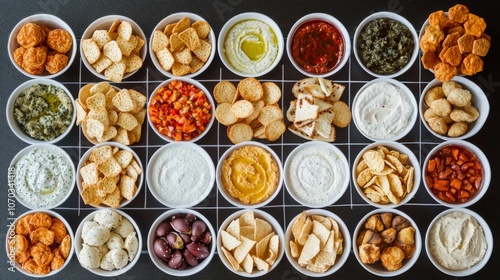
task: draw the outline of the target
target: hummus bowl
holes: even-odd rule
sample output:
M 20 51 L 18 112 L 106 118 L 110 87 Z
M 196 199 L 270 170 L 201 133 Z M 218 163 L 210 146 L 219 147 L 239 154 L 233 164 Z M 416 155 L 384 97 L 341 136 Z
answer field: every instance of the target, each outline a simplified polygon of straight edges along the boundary
M 8 51 L 10 59 L 15 68 L 25 75 L 31 78 L 41 78 L 52 79 L 66 72 L 71 66 L 75 58 L 77 51 L 77 39 L 70 26 L 59 17 L 49 14 L 35 14 L 25 18 L 18 23 L 11 32 L 8 41 Z M 28 72 L 16 63 L 17 58 L 15 52 L 21 45 L 19 43 L 16 37 L 21 29 L 28 23 L 34 23 L 40 26 L 44 26 L 48 28 L 47 30 L 43 30 L 44 33 L 50 30 L 59 29 L 65 30 L 71 38 L 71 45 L 68 50 L 64 55 L 68 58 L 65 66 L 57 72 L 51 73 L 44 69 L 42 74 L 35 74 Z M 60 61 L 53 66 L 60 68 L 62 61 Z M 63 41 L 61 37 L 56 37 L 56 39 L 61 39 L 61 43 Z M 63 51 L 68 49 L 66 44 Z M 68 44 L 67 39 L 64 43 Z M 45 65 L 48 64 L 46 60 Z M 45 34 L 46 37 L 48 34 Z
M 219 161 L 216 170 L 216 182 L 219 191 L 228 202 L 235 206 L 243 208 L 257 208 L 265 206 L 275 198 L 282 188 L 283 178 L 283 169 L 281 161 L 277 154 L 269 147 L 259 142 L 251 141 L 245 141 L 232 146 L 224 152 Z
M 353 233 L 352 240 L 352 245 L 355 256 L 361 266 L 369 272 L 377 276 L 384 277 L 392 277 L 400 275 L 408 271 L 417 261 L 419 257 L 423 246 L 420 232 L 418 227 L 414 220 L 408 215 L 402 211 L 395 209 L 376 209 L 366 214 L 358 223 Z
M 436 216 L 430 223 L 425 236 L 425 248 L 428 258 L 437 269 L 444 273 L 453 277 L 464 277 L 472 275 L 482 269 L 488 262 L 491 256 L 493 249 L 493 237 L 492 232 L 487 222 L 478 213 L 466 208 L 459 207 L 445 210 Z M 450 245 L 447 246 L 445 241 L 448 241 Z M 450 246 L 456 246 L 451 249 Z
M 352 173 L 352 181 L 358 194 L 369 204 L 378 208 L 385 209 L 395 208 L 405 204 L 413 198 L 419 187 L 421 179 L 421 171 L 419 162 L 413 151 L 401 143 L 390 141 L 377 141 L 365 147 L 359 152 L 354 161 Z
M 351 43 L 349 33 L 343 24 L 337 19 L 329 14 L 321 13 L 312 13 L 304 16 L 295 22 L 288 34 L 286 44 L 286 49 L 288 57 L 293 66 L 302 74 L 309 77 L 325 77 L 333 75 L 342 69 L 349 59 L 351 52 Z M 310 48 L 311 45 L 315 45 L 315 49 Z
M 285 253 L 288 260 L 296 270 L 305 275 L 311 277 L 326 277 L 333 274 L 343 266 L 349 257 L 351 250 L 351 237 L 347 226 L 340 217 L 330 211 L 322 209 L 309 209 L 298 215 L 291 220 L 285 232 L 285 245 L 286 243 Z M 291 242 L 295 243 L 300 239 L 293 234 L 295 234 L 309 222 L 304 222 L 301 228 L 303 219 L 311 219 L 314 227 L 322 228 L 319 230 L 314 230 L 318 235 L 318 239 L 324 238 L 328 236 L 328 240 L 332 238 L 334 250 L 341 250 L 341 252 L 336 251 L 336 254 L 332 257 L 331 253 L 331 248 L 325 248 L 330 241 L 326 241 L 324 247 L 317 252 L 323 256 L 327 256 L 322 264 L 318 263 L 311 266 L 311 270 L 308 269 L 308 265 L 301 266 L 298 262 L 300 258 L 300 252 L 298 257 L 294 257 L 294 253 L 292 247 Z M 322 268 L 323 264 L 328 262 L 328 269 L 323 272 L 315 271 L 316 267 Z M 325 225 L 326 231 L 321 227 Z M 320 230 L 323 234 L 319 234 Z M 310 234 L 317 235 L 311 232 Z M 326 235 L 328 232 L 330 235 Z M 332 258 L 335 260 L 332 262 Z
M 235 16 L 227 21 L 222 28 L 219 34 L 217 45 L 217 49 L 219 56 L 226 68 L 238 76 L 247 77 L 258 77 L 266 74 L 274 69 L 280 61 L 284 51 L 284 39 L 279 26 L 269 17 L 261 13 L 247 12 Z

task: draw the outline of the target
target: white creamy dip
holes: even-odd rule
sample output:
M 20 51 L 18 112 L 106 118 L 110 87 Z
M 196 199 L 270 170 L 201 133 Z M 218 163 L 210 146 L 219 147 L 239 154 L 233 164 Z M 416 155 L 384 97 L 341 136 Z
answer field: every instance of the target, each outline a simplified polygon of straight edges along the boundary
M 400 88 L 388 82 L 377 82 L 368 86 L 357 95 L 354 107 L 354 115 L 358 129 L 363 133 L 369 137 L 382 140 L 392 138 L 397 136 L 405 130 L 410 124 L 414 108 L 409 96 Z
M 54 206 L 62 201 L 72 189 L 74 182 L 74 168 L 71 163 L 62 155 L 51 149 L 45 148 L 37 148 L 28 152 L 19 159 L 15 165 L 15 176 L 14 183 L 17 196 L 24 202 L 34 208 L 42 208 Z
M 429 244 L 430 252 L 436 261 L 442 266 L 451 270 L 461 270 L 469 268 L 476 264 L 484 258 L 487 248 L 488 247 L 483 229 L 477 220 L 468 213 L 457 211 L 453 211 L 438 219 L 432 226 L 429 233 Z
M 291 158 L 287 160 L 286 173 L 286 179 L 287 187 L 292 196 L 303 203 L 313 206 L 325 205 L 336 197 L 341 196 L 347 185 L 346 180 L 347 172 L 343 156 L 337 153 L 332 145 L 325 143 L 315 143 L 311 142 L 306 145 L 298 148 L 291 154 Z
M 155 154 L 155 159 L 150 164 L 151 173 L 148 174 L 150 187 L 155 191 L 157 198 L 169 206 L 183 206 L 199 200 L 202 195 L 210 188 L 211 172 L 208 164 L 204 157 L 196 150 L 187 146 L 181 145 L 179 146 L 166 146 L 157 154 Z

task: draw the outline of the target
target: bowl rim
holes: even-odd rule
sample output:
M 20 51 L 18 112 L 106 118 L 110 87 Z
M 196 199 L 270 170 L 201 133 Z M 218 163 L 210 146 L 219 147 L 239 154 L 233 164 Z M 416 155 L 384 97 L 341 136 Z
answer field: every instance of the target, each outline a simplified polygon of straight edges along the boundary
M 335 17 L 329 14 L 325 13 L 318 12 L 314 12 L 303 16 L 296 21 L 293 25 L 289 31 L 286 41 L 286 50 L 289 60 L 298 72 L 299 71 L 302 75 L 310 77 L 326 77 L 335 74 L 341 70 L 345 65 L 349 59 L 351 55 L 352 45 L 350 36 L 344 24 Z M 344 42 L 344 50 L 342 58 L 332 70 L 328 72 L 320 74 L 312 73 L 307 71 L 298 65 L 293 57 L 291 48 L 293 37 L 298 27 L 307 22 L 316 20 L 320 20 L 325 21 L 333 25 L 340 33 Z
M 213 188 L 215 181 L 215 165 L 212 160 L 209 154 L 202 147 L 195 143 L 189 142 L 171 142 L 164 145 L 153 153 L 153 154 L 149 160 L 146 169 L 146 181 L 149 190 L 152 194 L 154 198 L 164 205 L 171 208 L 187 208 L 192 207 L 198 204 L 204 200 L 209 195 Z M 164 201 L 157 192 L 156 188 L 152 182 L 152 173 L 154 168 L 157 164 L 157 160 L 162 154 L 166 150 L 178 147 L 186 147 L 191 149 L 199 154 L 204 158 L 207 164 L 210 174 L 209 182 L 205 188 L 206 188 L 200 197 L 184 204 L 175 204 Z
M 16 69 L 20 72 L 26 76 L 30 78 L 43 78 L 50 79 L 55 78 L 59 76 L 68 70 L 71 66 L 76 56 L 78 43 L 75 35 L 71 27 L 65 21 L 58 17 L 54 15 L 45 13 L 38 13 L 27 17 L 18 22 L 12 30 L 8 38 L 8 48 L 9 56 L 10 60 Z M 22 26 L 30 22 L 46 22 L 44 21 L 58 22 L 57 27 L 64 29 L 69 32 L 72 38 L 72 44 L 68 58 L 68 62 L 66 66 L 62 69 L 56 73 L 52 74 L 45 74 L 37 75 L 31 74 L 27 72 L 15 63 L 13 55 L 14 50 L 14 46 L 20 46 L 15 39 Z M 43 73 L 47 73 L 45 69 Z
M 215 120 L 215 103 L 213 98 L 209 90 L 200 82 L 192 78 L 186 77 L 176 77 L 168 79 L 161 83 L 152 91 L 146 104 L 148 110 L 151 101 L 160 89 L 174 81 L 180 81 L 196 86 L 198 89 L 203 91 L 208 100 L 212 106 L 210 111 L 211 115 L 210 120 L 205 129 L 202 133 L 195 137 L 189 140 L 185 140 L 177 141 L 160 133 L 156 127 L 152 123 L 150 118 L 149 109 L 147 112 L 147 121 L 150 127 L 155 133 L 159 137 L 167 142 L 175 143 L 178 142 L 196 142 L 208 134 Z
M 234 16 L 228 20 L 222 27 L 219 33 L 217 44 L 217 50 L 219 57 L 223 64 L 228 70 L 237 75 L 243 77 L 252 77 L 256 78 L 267 74 L 276 68 L 276 67 L 280 62 L 284 52 L 285 43 L 281 29 L 277 23 L 273 19 L 266 15 L 262 13 L 256 12 L 244 12 Z M 227 60 L 225 56 L 224 43 L 226 39 L 226 35 L 233 26 L 242 21 L 249 20 L 253 20 L 257 20 L 263 22 L 270 27 L 275 34 L 278 42 L 277 43 L 278 52 L 276 57 L 273 63 L 269 67 L 262 71 L 258 73 L 246 73 L 239 71 L 232 66 Z
M 332 205 L 336 202 L 343 196 L 349 185 L 349 170 L 350 172 L 349 163 L 346 157 L 342 151 L 336 146 L 322 141 L 313 140 L 305 142 L 299 145 L 292 150 L 286 159 L 283 166 L 284 174 L 284 183 L 287 191 L 293 199 L 302 205 L 312 208 L 321 208 L 326 207 Z M 306 148 L 310 147 L 312 146 L 319 146 L 324 147 L 333 151 L 339 158 L 335 160 L 341 161 L 341 162 L 345 169 L 344 179 L 341 183 L 340 192 L 333 196 L 328 200 L 322 203 L 318 204 L 314 204 L 310 203 L 303 199 L 297 196 L 292 190 L 292 184 L 291 179 L 287 175 L 290 171 L 288 170 L 290 166 L 293 157 Z
M 216 239 L 217 234 L 209 219 L 199 212 L 193 209 L 183 208 L 175 208 L 164 212 L 155 219 L 150 228 L 148 232 L 147 239 L 147 246 L 148 254 L 151 260 L 155 265 L 159 269 L 165 273 L 170 275 L 179 277 L 184 276 L 189 276 L 195 274 L 199 272 L 209 265 L 215 253 L 217 238 Z M 168 267 L 165 262 L 159 259 L 155 254 L 153 248 L 153 244 L 155 236 L 155 231 L 157 226 L 162 222 L 171 216 L 179 213 L 184 214 L 182 213 L 188 214 L 190 213 L 196 215 L 197 218 L 203 220 L 207 226 L 212 235 L 212 239 L 211 243 L 210 252 L 207 258 L 204 259 L 198 266 L 194 267 L 190 267 L 184 270 L 179 270 L 173 269 Z
M 480 162 L 483 169 L 483 177 L 480 189 L 480 191 L 476 193 L 477 194 L 464 203 L 453 204 L 443 201 L 434 195 L 427 184 L 426 180 L 422 180 L 425 188 L 430 197 L 440 204 L 449 208 L 463 207 L 467 207 L 471 206 L 480 200 L 486 193 L 490 185 L 491 181 L 491 166 L 489 161 L 486 155 L 480 148 L 472 143 L 465 140 L 460 140 L 450 140 L 440 143 L 433 148 L 427 155 L 424 160 L 422 164 L 422 175 L 424 179 L 427 172 L 426 167 L 430 158 L 443 148 L 447 146 L 451 146 L 456 145 L 466 149 L 477 157 Z
M 34 274 L 30 273 L 26 270 L 17 262 L 15 262 L 15 266 L 18 271 L 25 275 L 30 277 L 43 278 L 53 276 L 64 269 L 70 263 L 74 253 L 75 253 L 75 248 L 74 244 L 76 239 L 73 231 L 70 225 L 66 219 L 62 215 L 55 211 L 51 209 L 30 209 L 17 217 L 12 225 L 9 225 L 8 229 L 7 229 L 5 242 L 7 253 L 8 255 L 8 242 L 12 239 L 15 234 L 15 224 L 22 218 L 30 214 L 39 213 L 45 213 L 52 217 L 58 218 L 65 225 L 67 233 L 70 237 L 71 241 L 70 251 L 67 258 L 64 262 L 63 266 L 56 270 L 52 270 L 47 274 L 39 275 L 41 274 Z
M 122 219 L 126 218 L 134 227 L 138 241 L 138 249 L 136 254 L 133 260 L 128 262 L 126 266 L 122 268 L 109 271 L 98 268 L 89 268 L 82 266 L 78 260 L 78 264 L 83 268 L 97 275 L 102 276 L 109 277 L 118 276 L 125 273 L 133 267 L 138 261 L 140 257 L 142 249 L 143 243 L 140 228 L 133 218 L 128 214 L 122 210 L 118 209 L 110 208 L 100 208 L 92 211 L 83 218 L 80 222 L 75 233 L 74 249 L 76 254 L 77 258 L 82 248 L 83 240 L 81 236 L 83 228 L 84 222 L 92 220 L 95 216 L 98 211 L 105 210 L 110 210 L 115 212 L 122 216 Z
M 472 123 L 475 125 L 471 128 L 468 128 L 468 131 L 464 134 L 460 136 L 456 137 L 450 137 L 436 133 L 435 131 L 431 129 L 427 121 L 423 117 L 425 109 L 429 108 L 425 103 L 425 95 L 428 91 L 434 87 L 442 85 L 443 82 L 436 79 L 434 79 L 428 83 L 422 91 L 422 93 L 420 96 L 418 105 L 420 118 L 423 124 L 431 134 L 443 140 L 463 140 L 471 137 L 477 134 L 481 129 L 484 125 L 489 115 L 490 110 L 490 106 L 489 101 L 484 92 L 476 83 L 466 77 L 457 75 L 453 77 L 451 81 L 459 83 L 463 88 L 469 90 L 471 93 L 474 100 L 475 98 L 475 103 L 474 107 L 478 108 L 479 107 L 477 103 L 480 103 L 483 108 L 481 108 L 480 115 L 478 119 Z
M 131 202 L 137 197 L 141 190 L 144 183 L 144 169 L 142 162 L 140 158 L 136 152 L 130 147 L 120 143 L 116 142 L 102 142 L 90 147 L 85 153 L 83 153 L 79 160 L 76 171 L 76 182 L 80 198 L 81 198 L 81 193 L 83 188 L 82 183 L 82 178 L 80 170 L 88 159 L 94 149 L 104 146 L 118 147 L 121 150 L 125 150 L 131 152 L 133 155 L 135 160 L 140 167 L 142 171 L 138 178 L 140 178 L 136 182 L 137 189 L 132 199 L 128 200 L 122 197 L 121 196 L 120 209 L 127 205 Z M 117 209 L 105 205 L 101 203 L 95 209 L 107 208 L 112 209 Z
M 283 257 L 285 249 L 284 231 L 282 227 L 278 221 L 271 215 L 263 210 L 259 209 L 240 209 L 233 213 L 223 220 L 222 224 L 219 228 L 217 235 L 217 251 L 220 259 L 226 268 L 237 275 L 252 278 L 263 276 L 270 272 L 278 266 Z M 259 270 L 253 270 L 251 274 L 244 271 L 235 271 L 232 267 L 229 262 L 224 255 L 221 250 L 222 244 L 221 231 L 226 229 L 230 222 L 238 218 L 245 213 L 250 212 L 250 211 L 254 212 L 254 216 L 257 218 L 261 218 L 268 222 L 272 227 L 274 231 L 279 237 L 280 241 L 279 244 L 278 255 L 274 263 L 270 268 L 269 271 Z
M 377 141 L 364 147 L 356 156 L 353 162 L 352 171 L 351 170 L 352 178 L 352 182 L 357 192 L 362 199 L 367 203 L 378 208 L 386 211 L 390 211 L 406 204 L 415 196 L 420 186 L 422 172 L 420 168 L 420 163 L 418 159 L 414 153 L 405 145 L 401 143 L 393 141 Z M 404 154 L 408 155 L 410 163 L 414 169 L 414 178 L 413 187 L 410 193 L 407 193 L 405 197 L 401 201 L 399 204 L 390 203 L 384 204 L 374 202 L 367 198 L 365 194 L 361 190 L 357 183 L 356 178 L 356 174 L 355 169 L 362 156 L 367 150 L 374 149 L 379 146 L 384 146 L 389 149 L 392 149 Z
M 29 152 L 38 149 L 42 149 L 49 150 L 54 153 L 62 157 L 70 167 L 72 176 L 71 185 L 68 189 L 66 194 L 62 198 L 59 202 L 49 205 L 42 207 L 35 206 L 23 200 L 19 195 L 17 191 L 14 193 L 16 200 L 29 209 L 36 209 L 41 210 L 52 209 L 57 207 L 64 203 L 71 195 L 75 187 L 76 179 L 76 171 L 74 162 L 66 151 L 60 147 L 53 144 L 34 144 L 26 147 L 19 151 L 10 162 L 9 168 L 15 168 L 17 162 Z M 15 183 L 14 186 L 15 189 Z
M 291 265 L 298 271 L 303 274 L 310 277 L 323 277 L 328 276 L 334 273 L 340 269 L 345 263 L 349 257 L 352 245 L 351 238 L 348 227 L 340 217 L 333 212 L 323 209 L 308 209 L 304 211 L 307 216 L 318 214 L 318 215 L 327 216 L 332 218 L 339 224 L 339 228 L 342 234 L 343 244 L 343 251 L 341 255 L 337 255 L 334 265 L 330 267 L 327 271 L 323 273 L 319 273 L 307 270 L 307 269 L 299 265 L 298 266 L 297 258 L 292 257 L 290 250 L 289 241 L 291 240 L 292 232 L 292 224 L 296 221 L 300 214 L 297 214 L 290 222 L 287 227 L 285 231 L 285 242 L 286 246 L 285 251 L 286 256 Z
M 481 270 L 488 262 L 492 254 L 494 241 L 491 229 L 488 224 L 481 215 L 467 208 L 463 207 L 457 207 L 455 208 L 450 208 L 444 210 L 433 218 L 429 225 L 425 234 L 425 239 L 424 244 L 426 253 L 428 258 L 433 265 L 440 271 L 451 276 L 458 277 L 463 277 L 471 275 Z M 467 269 L 457 271 L 447 269 L 439 265 L 437 261 L 435 261 L 428 244 L 430 232 L 434 224 L 441 218 L 445 215 L 454 212 L 462 212 L 471 216 L 476 219 L 479 224 L 482 228 L 486 239 L 487 245 L 487 249 L 484 258 L 480 261 L 471 267 Z
M 76 120 L 76 106 L 75 101 L 72 94 L 70 90 L 60 82 L 52 79 L 42 78 L 35 78 L 24 82 L 14 89 L 10 95 L 7 102 L 6 107 L 6 116 L 7 122 L 11 130 L 18 138 L 26 143 L 31 144 L 54 144 L 60 141 L 68 135 L 73 128 L 75 124 Z M 45 85 L 52 85 L 57 87 L 63 90 L 71 101 L 72 108 L 73 110 L 72 115 L 72 119 L 70 123 L 64 132 L 55 138 L 47 141 L 34 139 L 24 132 L 20 126 L 15 119 L 14 114 L 14 108 L 16 100 L 22 92 L 31 86 L 40 84 Z
M 255 210 L 266 205 L 275 199 L 278 194 L 282 189 L 284 173 L 283 168 L 282 162 L 277 154 L 268 146 L 262 143 L 255 141 L 246 141 L 230 146 L 222 155 L 219 159 L 216 169 L 215 177 L 218 190 L 221 195 L 231 204 L 237 207 L 244 208 L 248 210 Z M 227 193 L 220 178 L 222 173 L 222 164 L 233 151 L 240 148 L 245 146 L 256 146 L 265 150 L 270 153 L 272 157 L 278 166 L 279 177 L 278 181 L 277 186 L 273 194 L 263 201 L 259 203 L 251 204 L 245 204 L 239 201 L 238 199 L 231 197 L 231 195 Z
M 353 101 L 351 106 L 353 109 L 352 119 L 356 127 L 361 134 L 366 138 L 372 141 L 397 141 L 401 139 L 407 135 L 411 131 L 415 125 L 419 114 L 418 105 L 415 97 L 412 91 L 403 83 L 399 81 L 392 78 L 376 78 L 366 83 L 359 89 L 354 97 Z M 358 118 L 356 108 L 358 104 L 359 96 L 363 95 L 364 90 L 370 86 L 377 83 L 389 83 L 398 88 L 403 92 L 410 102 L 412 106 L 413 110 L 410 119 L 409 119 L 407 127 L 403 130 L 397 135 L 393 137 L 384 139 L 375 138 L 372 136 L 367 134 L 363 130 L 359 128 L 361 122 Z
M 153 30 L 150 38 L 153 38 L 154 32 L 158 30 L 163 30 L 168 23 L 172 23 L 186 16 L 189 17 L 191 22 L 200 20 L 204 21 L 208 23 L 204 18 L 197 14 L 189 12 L 178 12 L 169 15 L 165 17 L 155 26 Z M 193 78 L 204 72 L 211 64 L 215 56 L 216 50 L 215 46 L 217 41 L 212 26 L 210 26 L 210 31 L 208 37 L 212 46 L 210 55 L 208 59 L 200 69 L 194 73 L 190 73 L 182 76 L 182 77 Z M 162 74 L 170 78 L 177 78 L 177 76 L 173 76 L 172 71 L 167 71 L 162 68 L 155 53 L 152 50 L 152 40 L 149 40 L 148 49 L 152 61 L 157 70 Z
M 103 25 L 107 26 L 106 29 L 108 29 L 111 25 L 114 20 L 128 21 L 131 25 L 133 30 L 133 34 L 140 37 L 144 40 L 145 44 L 141 48 L 139 52 L 141 60 L 144 62 L 146 58 L 148 49 L 146 45 L 147 39 L 144 33 L 139 24 L 130 18 L 122 15 L 113 14 L 111 15 L 107 15 L 96 19 L 87 26 L 82 35 L 80 40 L 88 39 L 92 37 L 92 33 Z M 79 50 L 81 59 L 87 70 L 100 79 L 112 83 L 105 75 L 97 72 L 88 61 L 83 54 L 82 47 L 80 43 Z M 140 68 L 132 72 L 125 73 L 122 79 L 122 82 L 137 72 Z
M 419 38 L 415 28 L 406 18 L 394 12 L 386 11 L 381 11 L 370 14 L 366 17 L 360 22 L 356 28 L 353 39 L 353 51 L 356 59 L 361 68 L 368 74 L 375 77 L 380 78 L 395 78 L 405 73 L 412 67 L 416 60 L 419 54 Z M 412 53 L 412 55 L 408 63 L 402 68 L 398 71 L 394 73 L 385 75 L 377 74 L 372 71 L 365 66 L 362 62 L 359 56 L 357 48 L 357 39 L 360 33 L 366 24 L 372 21 L 377 18 L 389 18 L 397 21 L 406 26 L 410 31 L 412 35 L 414 43 L 414 47 Z
M 417 224 L 409 215 L 402 211 L 397 209 L 374 209 L 361 218 L 355 228 L 353 232 L 352 239 L 352 246 L 354 253 L 355 257 L 358 261 L 359 265 L 363 267 L 367 271 L 375 275 L 383 277 L 391 277 L 400 275 L 406 272 L 416 263 L 419 258 L 424 245 L 423 244 L 422 236 L 419 229 Z M 394 214 L 399 215 L 403 217 L 408 220 L 415 229 L 415 241 L 416 247 L 414 252 L 411 258 L 403 260 L 404 263 L 402 267 L 397 270 L 393 271 L 389 271 L 387 270 L 383 271 L 373 268 L 374 264 L 365 264 L 361 262 L 358 252 L 357 240 L 357 236 L 362 226 L 367 219 L 372 215 L 379 213 L 385 213 L 390 212 Z M 383 268 L 381 264 L 379 265 Z

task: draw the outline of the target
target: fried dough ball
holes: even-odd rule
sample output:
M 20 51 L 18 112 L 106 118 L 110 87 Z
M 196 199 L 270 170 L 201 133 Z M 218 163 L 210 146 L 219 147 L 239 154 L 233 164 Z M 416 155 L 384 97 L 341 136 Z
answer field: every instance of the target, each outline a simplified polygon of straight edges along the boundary
M 29 223 L 34 226 L 35 229 L 37 229 L 41 227 L 47 228 L 47 229 L 51 227 L 52 223 L 52 219 L 51 218 L 48 214 L 40 212 L 36 212 L 38 213 L 33 214 L 29 220 Z
M 63 239 L 58 248 L 61 255 L 64 259 L 67 259 L 69 255 L 71 249 L 72 243 L 71 245 L 71 240 L 70 235 L 66 235 Z
M 44 40 L 43 42 L 45 42 L 45 39 L 46 41 L 48 35 L 51 30 L 50 28 L 45 25 L 40 25 L 39 23 L 39 26 L 42 30 L 44 33 Z
M 459 108 L 455 109 L 454 108 L 450 114 L 451 119 L 456 122 L 465 122 L 470 123 L 475 121 L 480 115 L 479 111 L 473 106 L 469 104 Z
M 461 89 L 462 87 L 460 84 L 452 80 L 453 81 L 444 81 L 441 86 L 444 94 L 447 98 L 449 94 L 453 89 Z
M 15 252 L 15 255 L 28 251 L 29 247 L 29 243 L 25 236 L 17 234 L 16 234 L 12 240 L 13 241 L 9 241 L 10 245 L 10 247 L 14 248 Z
M 367 229 L 373 230 L 377 232 L 380 232 L 384 230 L 384 225 L 381 220 L 380 215 L 376 214 L 374 214 L 367 219 L 364 225 L 364 228 Z
M 27 250 L 27 251 L 20 253 L 16 254 L 15 258 L 16 262 L 22 264 L 31 258 L 31 255 L 30 250 Z
M 31 258 L 22 264 L 22 268 L 33 274 L 44 275 L 49 273 L 50 271 L 50 265 L 40 266 L 33 260 L 35 259 Z
M 33 23 L 28 23 L 21 27 L 21 28 L 16 37 L 17 38 L 17 42 L 22 46 L 26 48 L 30 48 L 40 44 L 43 42 L 44 38 L 44 31 L 37 24 Z
M 57 244 L 60 244 L 63 240 L 63 238 L 67 235 L 67 231 L 66 227 L 63 222 L 60 219 L 53 217 L 50 219 L 52 220 L 52 224 L 50 228 L 49 229 L 54 232 L 55 236 L 55 239 L 54 239 Z
M 30 251 L 34 261 L 35 261 L 37 265 L 41 266 L 45 266 L 49 265 L 52 260 L 54 255 L 52 253 L 50 247 L 42 243 L 36 243 L 35 245 L 31 247 Z
M 19 219 L 19 220 L 16 224 L 15 231 L 16 229 L 16 234 L 22 235 L 27 237 L 28 235 L 29 237 L 30 232 L 34 230 L 36 228 L 31 224 L 30 223 L 30 219 L 32 218 L 33 214 L 29 214 L 25 216 Z
M 461 136 L 467 132 L 468 126 L 466 122 L 454 122 L 449 128 L 447 133 L 449 137 L 457 137 Z
M 435 117 L 439 117 L 433 112 L 432 108 L 427 108 L 424 112 L 423 116 L 424 120 L 428 122 L 430 118 Z
M 432 102 L 441 98 L 445 97 L 445 95 L 441 86 L 437 86 L 430 89 L 425 93 L 424 100 L 426 105 L 430 107 Z
M 49 246 L 54 243 L 55 236 L 54 232 L 44 227 L 40 227 L 30 233 L 30 240 L 32 244 L 37 243 L 39 242 L 44 244 L 45 245 Z
M 394 271 L 402 267 L 402 261 L 404 260 L 405 256 L 403 250 L 398 247 L 393 246 L 389 246 L 389 247 L 384 248 L 382 252 L 380 257 L 382 264 L 386 269 L 390 271 Z
M 393 228 L 387 228 L 387 229 L 383 231 L 380 233 L 382 240 L 383 243 L 388 244 L 392 243 L 396 238 L 397 234 L 396 230 Z
M 392 222 L 391 227 L 398 231 L 398 232 L 404 228 L 412 226 L 411 225 L 411 223 L 405 218 L 399 215 L 397 215 L 393 218 Z
M 54 256 L 50 264 L 51 271 L 52 270 L 56 270 L 60 268 L 64 265 L 65 260 L 61 255 L 58 248 L 55 248 L 52 252 L 52 253 Z
M 56 54 L 49 54 L 47 57 L 46 63 L 45 64 L 45 68 L 49 73 L 54 74 L 60 71 L 66 67 L 68 63 L 69 59 L 66 55 L 58 53 L 54 53 Z
M 67 30 L 59 29 L 54 29 L 49 32 L 45 41 L 48 47 L 60 53 L 64 54 L 70 50 L 73 42 L 72 43 L 72 38 L 70 34 Z
M 385 228 L 390 228 L 392 223 L 393 213 L 387 212 L 383 213 L 381 213 L 380 216 L 382 222 Z
M 431 102 L 430 107 L 437 116 L 444 116 L 449 115 L 452 110 L 452 106 L 449 101 L 445 98 L 440 98 Z
M 431 129 L 435 132 L 441 135 L 445 135 L 447 132 L 448 128 L 444 118 L 440 117 L 431 117 L 428 121 L 428 123 Z
M 409 244 L 401 243 L 401 242 L 397 240 L 395 241 L 394 241 L 393 245 L 401 249 L 404 253 L 406 259 L 411 258 L 416 249 L 416 245 L 414 244 Z
M 37 75 L 42 74 L 43 72 L 47 56 L 47 49 L 42 46 L 40 47 L 32 47 L 28 48 L 26 52 L 24 53 L 23 58 L 22 68 L 29 73 Z
M 400 230 L 397 234 L 396 239 L 402 243 L 407 244 L 414 244 L 415 242 L 415 228 L 411 226 L 410 226 Z
M 381 234 L 373 230 L 367 230 L 363 237 L 362 244 L 369 244 L 380 245 L 380 244 L 382 241 Z
M 23 61 L 23 57 L 27 49 L 21 46 L 15 50 L 13 54 L 14 60 L 16 64 L 20 67 L 22 67 Z
M 462 89 L 456 88 L 451 91 L 447 97 L 447 100 L 453 105 L 457 106 L 462 107 L 470 103 L 472 98 L 472 95 L 470 91 L 466 89 Z
M 380 247 L 376 245 L 372 244 L 363 244 L 357 248 L 359 248 L 359 255 L 361 262 L 368 264 L 372 264 L 374 263 L 380 259 Z

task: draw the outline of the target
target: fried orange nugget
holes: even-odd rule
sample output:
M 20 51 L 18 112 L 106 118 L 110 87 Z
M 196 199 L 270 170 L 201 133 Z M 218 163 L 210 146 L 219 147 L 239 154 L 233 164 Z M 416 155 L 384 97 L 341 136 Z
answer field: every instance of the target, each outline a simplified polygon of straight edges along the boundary
M 40 212 L 36 212 L 38 213 L 34 213 L 29 220 L 29 223 L 34 226 L 35 229 L 42 227 L 47 228 L 47 229 L 51 227 L 52 223 L 52 219 L 51 218 L 48 214 Z
M 445 62 L 439 62 L 441 63 L 437 63 L 434 67 L 435 77 L 440 81 L 450 81 L 456 74 L 457 76 L 457 68 Z
M 57 244 L 60 244 L 63 240 L 66 235 L 67 235 L 67 231 L 66 227 L 63 222 L 60 219 L 53 217 L 50 219 L 52 220 L 52 224 L 50 228 L 49 229 L 54 232 L 55 236 L 55 239 L 54 239 Z
M 484 66 L 484 63 L 481 57 L 471 53 L 464 58 L 462 63 L 467 71 L 469 74 L 467 75 L 472 75 L 482 71 Z
M 60 53 L 64 54 L 68 52 L 71 48 L 73 43 L 72 38 L 70 34 L 67 30 L 59 29 L 54 29 L 49 32 L 45 41 L 46 44 L 52 49 Z
M 467 34 L 470 34 L 476 37 L 480 37 L 484 32 L 486 28 L 486 23 L 484 19 L 474 14 L 470 13 L 469 12 L 467 21 L 464 23 L 464 27 Z
M 44 38 L 44 31 L 37 24 L 33 23 L 28 23 L 21 27 L 21 28 L 16 37 L 18 43 L 22 46 L 26 48 L 28 48 L 36 46 L 43 42 Z
M 44 227 L 40 227 L 30 233 L 30 240 L 32 244 L 38 243 L 39 242 L 45 245 L 49 246 L 54 243 L 55 236 L 54 232 Z
M 69 59 L 65 54 L 57 53 L 53 53 L 55 54 L 49 54 L 46 59 L 45 68 L 49 73 L 54 74 L 60 71 L 67 66 Z
M 22 235 L 26 237 L 29 236 L 30 232 L 34 230 L 36 228 L 31 224 L 30 223 L 30 219 L 32 218 L 33 214 L 29 214 L 25 216 L 19 219 L 20 220 L 16 223 L 15 232 L 16 230 L 16 234 Z
M 50 271 L 50 266 L 48 265 L 40 266 L 35 262 L 33 258 L 31 258 L 22 264 L 22 268 L 33 274 L 44 275 L 49 273 Z
M 37 243 L 31 247 L 30 251 L 33 258 L 33 259 L 38 266 L 48 266 L 52 260 L 54 256 L 51 251 L 50 247 L 41 243 Z
M 21 46 L 15 50 L 13 54 L 15 63 L 20 67 L 22 67 L 23 58 L 25 51 L 26 53 L 26 48 L 25 48 Z
M 464 23 L 468 18 L 469 10 L 465 5 L 461 4 L 457 4 L 452 7 L 449 8 L 448 13 L 450 20 L 460 23 Z
M 440 10 L 439 10 L 430 14 L 428 18 L 430 26 L 431 25 L 435 25 L 439 26 L 440 29 L 444 29 L 447 23 L 448 19 L 444 11 Z
M 23 56 L 22 68 L 29 73 L 38 75 L 43 73 L 44 68 L 47 56 L 47 49 L 42 46 L 40 47 L 31 47 L 27 49 Z
M 70 235 L 66 235 L 63 239 L 58 248 L 61 255 L 64 259 L 67 259 L 69 255 L 71 248 L 72 245 Z
M 54 256 L 50 264 L 50 269 L 52 270 L 56 270 L 60 268 L 64 265 L 65 260 L 61 255 L 58 248 L 55 248 L 52 252 L 52 253 Z

